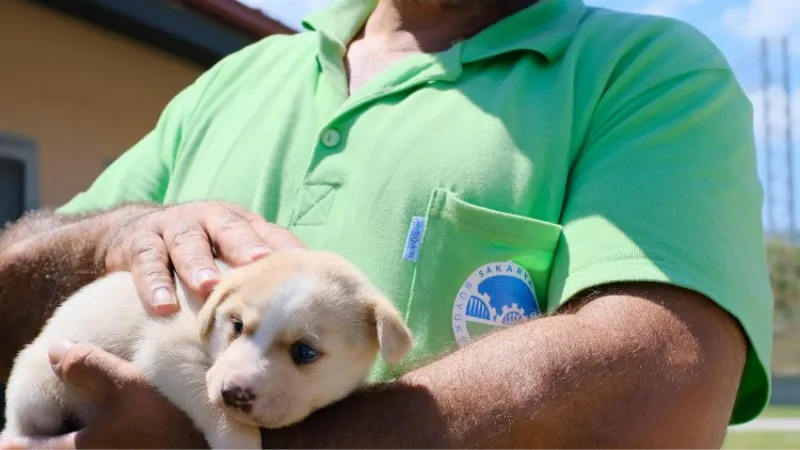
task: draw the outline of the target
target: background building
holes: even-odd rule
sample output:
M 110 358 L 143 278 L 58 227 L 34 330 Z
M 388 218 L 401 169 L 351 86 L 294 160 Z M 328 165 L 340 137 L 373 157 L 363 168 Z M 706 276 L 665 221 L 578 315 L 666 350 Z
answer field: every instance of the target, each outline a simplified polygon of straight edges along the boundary
M 0 165 L 0 225 L 17 218 L 25 209 L 58 206 L 83 189 L 117 156 L 132 145 L 153 127 L 162 109 L 170 99 L 219 59 L 262 37 L 277 33 L 293 33 L 292 29 L 234 0 L 2 0 L 0 4 Z

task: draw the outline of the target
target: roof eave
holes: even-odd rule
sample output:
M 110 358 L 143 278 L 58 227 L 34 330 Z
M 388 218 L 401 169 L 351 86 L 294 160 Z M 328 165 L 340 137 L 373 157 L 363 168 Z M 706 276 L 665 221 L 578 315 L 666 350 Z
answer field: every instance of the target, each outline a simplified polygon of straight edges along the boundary
M 284 29 L 284 25 L 261 14 L 264 19 L 248 19 L 230 5 L 224 5 L 218 0 L 127 0 L 28 0 L 86 21 L 102 28 L 157 48 L 206 67 L 210 67 L 224 57 L 262 38 Z M 226 16 L 220 17 L 211 8 L 221 8 L 228 11 Z M 247 10 L 256 11 L 242 5 Z M 238 26 L 236 20 L 241 21 Z
M 258 39 L 275 34 L 294 34 L 296 30 L 264 14 L 260 11 L 249 7 L 235 0 L 182 0 L 182 2 L 197 9 L 220 19 Z

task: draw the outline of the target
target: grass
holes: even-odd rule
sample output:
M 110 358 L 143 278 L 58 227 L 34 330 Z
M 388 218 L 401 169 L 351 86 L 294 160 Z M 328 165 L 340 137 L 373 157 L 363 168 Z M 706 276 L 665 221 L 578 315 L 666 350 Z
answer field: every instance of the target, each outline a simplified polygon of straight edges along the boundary
M 780 406 L 774 405 L 768 407 L 760 417 L 761 418 L 772 418 L 776 417 L 780 418 L 785 417 L 800 418 L 800 406 Z
M 785 432 L 749 432 L 745 433 L 741 432 L 730 432 L 726 438 L 722 449 L 796 449 L 800 448 L 800 432 L 787 433 Z
M 767 432 L 738 432 L 732 431 L 727 435 L 722 449 L 800 449 L 800 431 L 794 432 L 777 432 L 773 431 Z M 800 418 L 800 406 L 770 406 L 759 418 Z

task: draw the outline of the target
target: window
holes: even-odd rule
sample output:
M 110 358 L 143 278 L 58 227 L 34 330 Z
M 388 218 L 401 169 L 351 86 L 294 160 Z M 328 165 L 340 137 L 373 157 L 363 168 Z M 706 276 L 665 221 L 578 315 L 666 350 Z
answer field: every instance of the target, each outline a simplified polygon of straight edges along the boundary
M 8 222 L 18 219 L 25 211 L 38 208 L 38 170 L 36 146 L 33 140 L 6 134 L 0 133 L 0 226 L 4 226 Z

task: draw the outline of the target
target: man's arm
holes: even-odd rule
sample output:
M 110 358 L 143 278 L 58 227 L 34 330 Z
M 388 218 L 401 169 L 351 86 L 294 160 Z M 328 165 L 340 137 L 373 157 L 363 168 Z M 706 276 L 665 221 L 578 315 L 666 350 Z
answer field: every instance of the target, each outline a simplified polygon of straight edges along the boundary
M 0 380 L 7 379 L 15 355 L 24 345 L 33 340 L 49 316 L 65 297 L 105 273 L 104 249 L 107 230 L 112 226 L 148 210 L 145 205 L 131 205 L 104 214 L 72 216 L 56 214 L 46 210 L 30 213 L 8 228 L 0 234 L 0 326 Z
M 53 211 L 45 209 L 41 210 L 29 211 L 15 223 L 10 222 L 4 225 L 7 228 L 0 227 L 0 252 L 10 245 L 26 238 L 48 231 L 65 224 L 70 221 L 68 216 L 55 214 Z
M 530 448 L 599 447 L 720 448 L 731 413 L 745 360 L 746 341 L 736 321 L 706 298 L 690 291 L 664 285 L 628 284 L 580 298 L 566 311 L 492 334 L 428 366 L 412 372 L 397 381 L 361 391 L 290 428 L 263 432 L 264 448 L 496 448 L 515 447 Z

